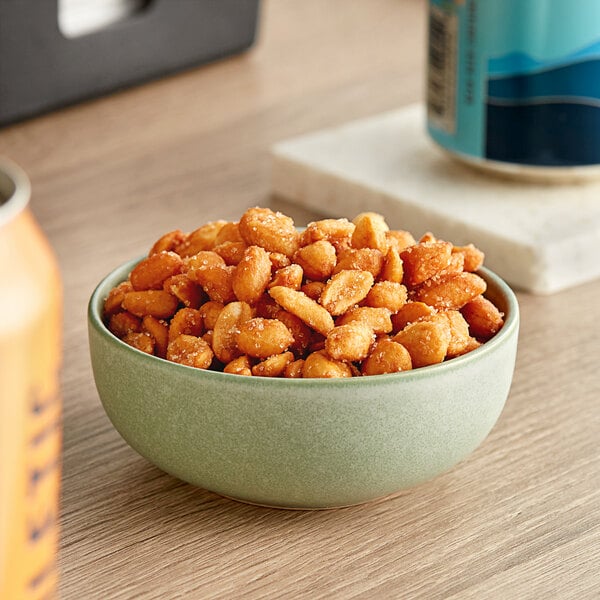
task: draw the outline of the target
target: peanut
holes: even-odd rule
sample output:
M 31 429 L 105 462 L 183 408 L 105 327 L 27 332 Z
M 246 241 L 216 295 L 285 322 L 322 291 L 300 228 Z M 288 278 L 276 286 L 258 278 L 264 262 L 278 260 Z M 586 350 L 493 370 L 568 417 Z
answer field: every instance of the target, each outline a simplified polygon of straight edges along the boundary
M 284 371 L 284 377 L 289 378 L 302 378 L 302 372 L 304 363 L 304 359 L 298 359 L 294 361 L 287 364 Z
M 294 255 L 294 261 L 302 267 L 304 273 L 307 278 L 314 280 L 322 280 L 327 278 L 331 275 L 336 264 L 336 252 L 334 246 L 329 242 L 325 240 L 320 240 L 300 248 Z
M 303 246 L 321 240 L 325 240 L 329 242 L 335 247 L 336 251 L 350 247 L 353 232 L 355 229 L 355 225 L 344 218 L 342 219 L 326 219 L 309 223 L 306 229 L 301 236 Z
M 327 355 L 325 351 L 316 351 L 307 356 L 302 367 L 302 378 L 329 378 L 352 377 L 352 370 L 346 363 L 332 359 Z
M 472 273 L 465 272 L 437 281 L 426 282 L 417 292 L 416 299 L 425 303 L 438 309 L 449 309 L 458 310 L 479 295 L 484 293 L 487 287 L 485 281 L 477 275 Z
M 154 346 L 155 354 L 161 358 L 165 358 L 169 339 L 168 335 L 169 329 L 165 322 L 149 315 L 146 315 L 142 321 L 142 329 L 151 336 L 154 341 Z
M 392 247 L 399 253 L 406 248 L 415 244 L 416 241 L 410 232 L 402 230 L 390 230 L 386 232 L 386 236 L 388 244 L 388 248 Z
M 252 376 L 252 372 L 250 362 L 248 356 L 243 355 L 236 358 L 231 361 L 224 367 L 223 371 L 227 373 L 248 376 Z
M 325 282 L 317 281 L 310 281 L 301 286 L 300 290 L 304 293 L 310 298 L 318 301 L 325 287 Z
M 189 335 L 181 334 L 169 343 L 167 351 L 167 359 L 184 365 L 201 369 L 206 369 L 210 367 L 213 359 L 213 352 L 208 343 L 201 338 Z
M 422 302 L 409 301 L 395 314 L 391 318 L 393 326 L 393 331 L 397 332 L 405 328 L 409 324 L 429 316 L 435 314 L 436 310 L 432 307 Z
M 412 369 L 412 362 L 411 357 L 407 349 L 401 344 L 393 341 L 388 338 L 383 338 L 377 341 L 369 355 L 363 362 L 361 366 L 361 373 L 368 376 L 383 374 L 394 373 Z
M 487 340 L 497 333 L 503 324 L 503 315 L 494 304 L 484 297 L 480 295 L 474 298 L 462 307 L 461 312 L 468 324 L 469 330 L 472 336 L 483 340 Z
M 381 215 L 370 212 L 358 214 L 353 221 L 355 229 L 352 235 L 351 241 L 353 248 L 371 248 L 379 250 L 384 255 L 387 251 L 388 247 L 388 243 L 386 234 L 389 229 L 384 219 Z
M 405 286 L 399 283 L 391 281 L 381 281 L 373 285 L 366 297 L 365 302 L 367 306 L 378 308 L 386 308 L 394 314 L 403 307 L 407 301 L 407 290 Z
M 378 277 L 383 267 L 383 255 L 379 249 L 363 248 L 358 249 L 350 248 L 339 254 L 337 263 L 333 271 L 334 275 L 344 270 L 361 270 L 368 271 L 372 274 L 374 278 Z
M 292 264 L 277 270 L 268 286 L 270 288 L 277 286 L 281 286 L 288 287 L 295 290 L 299 290 L 302 284 L 303 276 L 303 271 L 301 266 L 297 264 Z
M 243 323 L 252 318 L 252 309 L 246 302 L 230 302 L 220 311 L 213 329 L 213 340 L 212 348 L 217 358 L 224 363 L 228 363 L 244 353 L 238 346 L 237 341 L 238 332 Z
M 292 352 L 287 352 L 272 356 L 256 364 L 251 371 L 254 376 L 274 377 L 278 377 L 282 375 L 288 365 L 294 361 L 294 356 Z
M 426 366 L 442 362 L 444 360 L 450 341 L 450 336 L 449 324 L 445 326 L 438 322 L 418 321 L 409 325 L 404 329 L 393 337 L 392 341 L 402 344 L 408 351 L 414 368 Z
M 271 262 L 268 254 L 262 247 L 256 246 L 249 246 L 246 250 L 243 257 L 233 272 L 232 284 L 233 290 L 238 300 L 252 304 L 256 302 L 266 289 L 271 277 Z
M 249 356 L 259 358 L 266 358 L 286 351 L 293 342 L 293 336 L 287 327 L 280 321 L 276 319 L 267 319 L 260 317 L 255 317 L 240 324 L 237 335 L 237 345 L 241 352 Z
M 239 223 L 235 222 L 226 222 L 218 231 L 214 239 L 213 246 L 217 246 L 227 242 L 244 242 L 243 238 L 240 233 L 239 228 Z
M 472 243 L 465 246 L 454 246 L 451 253 L 459 253 L 463 255 L 464 261 L 464 271 L 469 272 L 473 272 L 479 269 L 483 264 L 485 256 L 483 252 L 477 248 Z
M 247 245 L 242 241 L 226 241 L 213 247 L 213 251 L 223 259 L 226 265 L 237 265 L 243 258 Z
M 403 262 L 405 283 L 412 287 L 417 286 L 438 273 L 449 265 L 452 252 L 452 244 L 445 242 L 421 242 L 403 250 L 400 255 Z
M 379 274 L 379 279 L 398 283 L 402 283 L 404 271 L 403 270 L 403 263 L 398 251 L 395 247 L 390 247 L 387 252 L 383 260 L 382 268 Z
M 149 252 L 149 256 L 165 251 L 174 251 L 179 246 L 184 243 L 187 238 L 187 234 L 186 234 L 180 230 L 174 230 L 163 235 L 156 241 Z
M 110 291 L 104 303 L 104 315 L 105 317 L 113 315 L 122 310 L 122 303 L 127 292 L 133 291 L 133 288 L 129 280 L 121 283 Z
M 281 253 L 289 257 L 293 256 L 298 248 L 299 240 L 299 235 L 291 218 L 278 212 L 274 212 L 267 208 L 254 207 L 247 210 L 242 216 L 239 223 L 239 231 L 244 241 L 249 245 L 258 245 L 268 251 Z
M 325 336 L 334 326 L 333 318 L 328 311 L 303 293 L 283 286 L 275 286 L 269 290 L 269 293 L 274 300 L 287 311 L 297 316 L 310 327 Z
M 342 314 L 365 298 L 369 292 L 374 281 L 373 276 L 369 271 L 349 270 L 345 270 L 339 272 L 328 281 L 323 291 L 319 300 L 320 304 L 332 315 L 337 316 Z
M 213 330 L 215 326 L 218 317 L 220 313 L 224 308 L 224 304 L 219 302 L 213 301 L 208 301 L 201 306 L 198 310 L 203 320 L 204 325 L 207 330 Z
M 178 274 L 166 279 L 163 284 L 163 290 L 173 295 L 188 308 L 199 308 L 202 304 L 206 297 L 201 287 L 189 279 L 186 274 Z
M 327 353 L 332 359 L 350 362 L 363 360 L 368 354 L 371 346 L 375 339 L 375 335 L 372 329 L 364 323 L 358 321 L 347 324 L 334 327 L 327 336 L 325 343 L 325 349 Z
M 126 293 L 122 305 L 124 309 L 139 317 L 143 317 L 149 315 L 159 319 L 165 319 L 171 317 L 176 311 L 178 307 L 178 299 L 174 296 L 163 290 L 148 290 L 144 291 L 134 291 Z
M 201 313 L 197 310 L 189 308 L 182 308 L 175 314 L 171 320 L 168 332 L 168 339 L 171 341 L 182 334 L 190 335 L 200 337 L 204 331 Z
M 174 251 L 183 257 L 187 257 L 192 256 L 201 251 L 209 250 L 213 247 L 215 239 L 219 231 L 227 222 L 226 221 L 219 221 L 211 222 L 204 225 L 190 233 L 183 241 L 174 248 Z
M 355 322 L 360 322 L 369 326 L 377 335 L 392 332 L 392 322 L 390 318 L 390 310 L 382 307 L 380 308 L 362 306 L 351 309 L 337 319 L 336 325 L 342 325 Z
M 123 341 L 129 345 L 147 354 L 153 354 L 154 350 L 154 341 L 148 334 L 139 332 L 130 332 L 123 337 Z
M 157 290 L 162 289 L 164 281 L 170 277 L 178 274 L 182 271 L 183 262 L 180 256 L 174 252 L 165 252 L 156 253 L 143 260 L 135 266 L 130 275 L 130 279 L 133 289 L 137 291 L 148 290 L 152 289 Z
M 122 338 L 129 333 L 141 331 L 141 319 L 127 311 L 121 312 L 111 316 L 108 325 L 109 330 L 115 335 L 120 338 Z

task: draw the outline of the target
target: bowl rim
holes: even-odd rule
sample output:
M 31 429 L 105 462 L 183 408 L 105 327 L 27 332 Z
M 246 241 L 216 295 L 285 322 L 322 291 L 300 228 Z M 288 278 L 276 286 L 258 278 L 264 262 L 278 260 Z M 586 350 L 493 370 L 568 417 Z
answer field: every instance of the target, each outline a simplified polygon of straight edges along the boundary
M 127 344 L 110 332 L 101 317 L 101 308 L 110 289 L 125 279 L 134 266 L 147 256 L 144 255 L 121 264 L 102 278 L 95 288 L 90 298 L 87 311 L 88 325 L 92 327 L 103 337 L 122 350 L 138 355 L 138 359 L 149 364 L 170 365 L 177 372 L 209 381 L 225 380 L 230 384 L 247 385 L 249 380 L 260 379 L 261 383 L 281 387 L 289 385 L 307 387 L 327 385 L 358 386 L 371 386 L 376 381 L 399 384 L 403 381 L 427 378 L 435 374 L 457 369 L 470 363 L 492 352 L 506 341 L 519 327 L 519 305 L 515 293 L 505 281 L 488 268 L 482 267 L 476 272 L 485 279 L 488 286 L 493 285 L 498 291 L 506 304 L 505 319 L 504 325 L 496 335 L 471 352 L 436 364 L 400 372 L 370 376 L 343 378 L 288 378 L 257 376 L 248 377 L 184 365 L 145 353 Z

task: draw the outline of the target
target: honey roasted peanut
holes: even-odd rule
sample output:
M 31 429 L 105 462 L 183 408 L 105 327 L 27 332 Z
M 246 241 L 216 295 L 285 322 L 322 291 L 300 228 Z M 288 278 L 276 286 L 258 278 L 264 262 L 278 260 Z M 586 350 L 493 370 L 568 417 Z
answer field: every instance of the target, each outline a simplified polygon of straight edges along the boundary
M 249 358 L 245 354 L 236 358 L 231 361 L 224 367 L 223 371 L 227 373 L 248 376 L 252 376 L 252 371 Z
M 376 308 L 387 308 L 391 313 L 395 313 L 403 307 L 407 301 L 407 290 L 405 286 L 399 283 L 391 281 L 380 281 L 372 286 L 365 299 L 365 305 Z
M 444 360 L 450 342 L 451 336 L 449 325 L 446 323 L 427 321 L 418 321 L 409 325 L 393 337 L 392 341 L 396 342 L 404 346 L 408 351 L 410 355 L 413 367 L 421 367 L 440 363 Z
M 393 326 L 393 330 L 396 332 L 403 329 L 410 323 L 420 320 L 435 314 L 436 309 L 423 302 L 414 301 L 410 301 L 400 308 L 396 314 L 392 315 L 391 319 Z
M 317 241 L 324 240 L 330 242 L 335 248 L 337 252 L 350 247 L 352 235 L 355 229 L 355 225 L 343 217 L 342 219 L 326 219 L 309 223 L 306 229 L 301 235 L 301 244 L 305 246 Z
M 344 270 L 361 270 L 368 271 L 372 274 L 374 278 L 378 277 L 383 267 L 383 255 L 380 250 L 369 248 L 349 248 L 339 253 L 337 264 L 332 272 L 336 274 Z
M 227 222 L 222 220 L 208 223 L 195 230 L 185 237 L 183 241 L 173 248 L 176 253 L 183 257 L 193 256 L 202 251 L 208 250 L 214 246 L 214 242 L 219 231 Z
M 458 253 L 462 254 L 464 259 L 463 266 L 464 271 L 469 272 L 474 272 L 482 266 L 484 261 L 484 253 L 472 244 L 469 244 L 465 246 L 454 246 L 451 253 Z
M 238 348 L 244 353 L 251 357 L 266 358 L 285 352 L 294 341 L 291 333 L 284 323 L 276 319 L 267 319 L 260 317 L 256 317 L 240 323 L 237 333 L 236 339 Z
M 452 253 L 452 245 L 446 242 L 421 242 L 403 250 L 400 255 L 403 262 L 404 270 L 404 279 L 407 285 L 413 287 L 424 282 L 437 274 L 449 265 Z
M 328 278 L 332 273 L 336 265 L 337 260 L 335 247 L 329 242 L 325 240 L 320 240 L 300 248 L 294 256 L 294 260 L 303 270 L 306 277 L 312 280 L 322 280 Z
M 239 230 L 244 241 L 249 245 L 257 245 L 270 252 L 281 253 L 289 257 L 293 256 L 297 249 L 299 242 L 299 235 L 291 218 L 278 212 L 265 208 L 256 207 L 246 211 L 239 222 Z
M 292 264 L 277 270 L 268 286 L 270 288 L 277 286 L 281 286 L 288 287 L 295 290 L 299 290 L 302 284 L 304 274 L 301 266 L 297 264 Z
M 362 322 L 369 326 L 377 335 L 391 332 L 393 328 L 390 316 L 391 311 L 388 308 L 378 307 L 359 306 L 348 311 L 343 315 L 337 319 L 336 324 L 341 325 L 353 322 Z
M 319 300 L 320 304 L 332 315 L 337 316 L 341 315 L 364 299 L 370 291 L 374 281 L 373 276 L 369 271 L 351 270 L 344 270 L 339 272 L 330 279 L 323 290 Z
M 133 332 L 141 332 L 141 319 L 129 312 L 123 311 L 111 316 L 108 325 L 109 330 L 118 337 L 122 338 L 126 335 Z
M 334 327 L 327 336 L 325 343 L 325 349 L 331 358 L 348 362 L 353 362 L 360 361 L 367 357 L 370 348 L 375 339 L 375 335 L 372 329 L 366 324 L 360 321 L 356 321 L 347 324 Z
M 201 286 L 211 300 L 225 304 L 236 300 L 236 295 L 233 286 L 234 273 L 236 266 L 217 265 L 190 271 L 188 275 L 191 279 L 201 285 Z
M 129 332 L 122 338 L 124 342 L 133 347 L 145 353 L 150 354 L 154 354 L 154 342 L 152 338 L 148 334 L 140 332 Z
M 148 315 L 161 319 L 165 319 L 174 315 L 177 310 L 179 303 L 176 297 L 163 290 L 147 290 L 145 291 L 134 291 L 126 293 L 122 302 L 122 307 L 131 313 L 141 318 Z
M 305 361 L 302 359 L 298 359 L 294 361 L 287 364 L 284 370 L 284 377 L 289 378 L 302 378 L 302 374 L 303 366 Z
M 244 255 L 236 267 L 233 273 L 232 284 L 233 291 L 238 300 L 253 304 L 258 300 L 265 290 L 271 279 L 271 262 L 268 254 L 261 246 L 250 246 L 245 250 Z
M 384 256 L 388 248 L 388 243 L 386 234 L 389 229 L 384 219 L 381 215 L 370 212 L 358 214 L 353 221 L 355 228 L 351 239 L 352 247 L 357 248 L 370 248 L 379 250 Z
M 445 278 L 439 281 L 434 281 L 426 282 L 417 292 L 416 296 L 417 300 L 421 301 L 435 308 L 443 310 L 459 310 L 466 304 L 485 292 L 487 286 L 484 280 L 476 274 L 464 272 L 456 275 Z
M 143 318 L 142 325 L 144 332 L 148 333 L 154 341 L 154 349 L 156 355 L 162 358 L 166 358 L 167 347 L 169 340 L 169 329 L 165 322 L 149 315 L 147 315 Z
M 163 290 L 175 296 L 183 304 L 189 308 L 199 308 L 207 298 L 201 287 L 189 279 L 186 274 L 179 274 L 170 277 L 163 282 Z
M 181 246 L 187 240 L 187 235 L 180 230 L 175 230 L 165 234 L 155 242 L 150 251 L 148 256 L 162 252 L 174 251 L 176 248 Z
M 274 377 L 278 377 L 282 375 L 288 365 L 294 361 L 294 356 L 292 352 L 285 352 L 285 353 L 274 355 L 258 363 L 252 367 L 251 371 L 254 376 Z
M 246 302 L 231 302 L 224 307 L 219 313 L 214 326 L 212 338 L 212 348 L 217 358 L 224 363 L 229 363 L 235 358 L 245 353 L 238 347 L 237 340 L 237 335 L 243 323 L 252 318 L 253 314 L 252 308 Z
M 274 300 L 286 310 L 295 315 L 313 329 L 324 335 L 326 335 L 334 326 L 334 322 L 330 313 L 323 307 L 300 291 L 296 291 L 283 286 L 275 286 L 269 290 L 269 293 Z
M 182 334 L 190 335 L 200 337 L 204 331 L 201 313 L 197 310 L 189 308 L 182 308 L 172 317 L 168 331 L 168 339 L 171 341 Z
M 483 340 L 487 340 L 497 333 L 503 324 L 503 315 L 494 304 L 484 297 L 480 295 L 474 298 L 463 306 L 461 310 L 462 314 L 467 322 L 472 335 Z
M 381 270 L 379 274 L 379 279 L 398 283 L 402 283 L 404 275 L 403 262 L 396 247 L 390 246 L 384 258 Z
M 190 335 L 183 334 L 169 342 L 167 350 L 167 359 L 184 365 L 206 370 L 211 364 L 213 357 L 213 352 L 207 342 L 201 338 Z
M 347 363 L 330 358 L 324 350 L 314 352 L 307 356 L 302 367 L 302 378 L 329 378 L 352 377 L 352 370 Z
M 367 357 L 362 364 L 361 371 L 363 375 L 375 375 L 395 373 L 412 369 L 412 362 L 411 357 L 407 349 L 401 344 L 386 337 L 378 340 Z
M 109 330 L 126 343 L 146 353 L 200 369 L 216 369 L 228 374 L 257 377 L 318 378 L 369 376 L 399 372 L 442 362 L 472 351 L 495 335 L 504 325 L 502 312 L 485 296 L 486 282 L 475 272 L 483 265 L 484 253 L 471 244 L 455 246 L 427 231 L 417 242 L 410 232 L 389 228 L 383 216 L 368 211 L 352 219 L 328 219 L 312 222 L 300 234 L 290 217 L 267 208 L 252 207 L 237 221 L 214 220 L 188 233 L 172 230 L 156 240 L 148 255 L 133 268 L 128 279 L 111 290 L 105 300 L 103 317 Z
M 131 272 L 130 277 L 130 281 L 134 290 L 140 291 L 153 289 L 157 290 L 162 289 L 164 281 L 170 277 L 179 274 L 183 266 L 183 262 L 180 256 L 174 252 L 165 251 L 158 253 L 152 254 L 147 258 L 138 263 Z
M 127 292 L 134 291 L 130 281 L 125 281 L 118 285 L 109 292 L 104 304 L 104 316 L 108 317 L 122 311 L 122 303 Z
M 226 265 L 231 266 L 231 265 L 235 266 L 242 260 L 247 246 L 244 241 L 226 241 L 218 245 L 214 246 L 213 251 L 223 259 Z

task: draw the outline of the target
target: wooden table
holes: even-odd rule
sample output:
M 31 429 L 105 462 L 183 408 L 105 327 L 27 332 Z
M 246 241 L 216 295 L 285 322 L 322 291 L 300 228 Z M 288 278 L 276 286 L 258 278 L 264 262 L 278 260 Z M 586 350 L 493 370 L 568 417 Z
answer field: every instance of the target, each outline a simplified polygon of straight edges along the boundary
M 62 513 L 61 583 L 63 599 L 198 598 L 501 598 L 600 598 L 600 307 L 600 280 L 546 298 L 519 294 L 522 312 L 520 347 L 512 392 L 501 419 L 485 443 L 469 459 L 438 479 L 386 501 L 334 511 L 289 512 L 242 505 L 188 485 L 159 471 L 130 449 L 107 421 L 94 387 L 87 350 L 86 302 L 96 282 L 114 266 L 145 251 L 162 232 L 178 227 L 186 230 L 215 218 L 237 219 L 245 207 L 260 203 L 289 212 L 300 224 L 315 216 L 269 197 L 270 145 L 281 139 L 405 105 L 423 96 L 425 51 L 426 2 L 419 0 L 270 0 L 263 5 L 260 41 L 250 53 L 0 130 L 0 151 L 20 163 L 31 174 L 34 190 L 33 208 L 59 255 L 65 283 L 64 394 L 64 467 Z

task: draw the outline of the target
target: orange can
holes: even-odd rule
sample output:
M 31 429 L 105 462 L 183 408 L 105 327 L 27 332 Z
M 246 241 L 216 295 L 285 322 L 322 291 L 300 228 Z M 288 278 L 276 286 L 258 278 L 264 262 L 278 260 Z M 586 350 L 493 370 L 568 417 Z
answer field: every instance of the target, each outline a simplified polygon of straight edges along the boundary
M 61 353 L 62 290 L 56 261 L 48 243 L 29 210 L 30 186 L 27 176 L 13 164 L 0 158 L 0 598 L 4 600 L 28 600 L 54 598 L 57 592 L 58 505 L 60 481 L 61 405 L 58 377 Z

